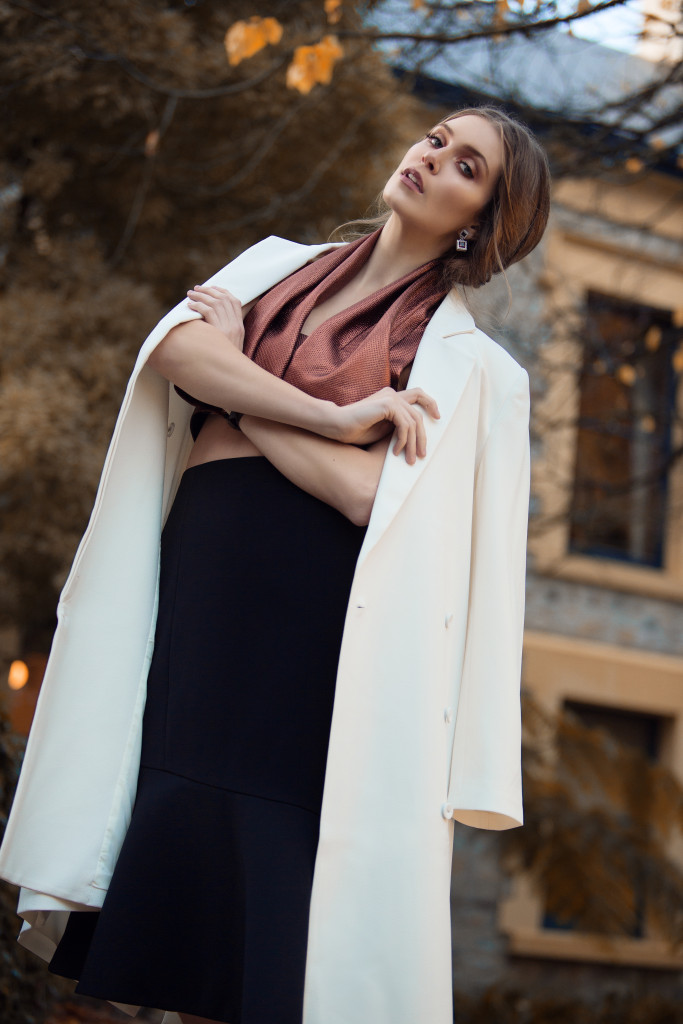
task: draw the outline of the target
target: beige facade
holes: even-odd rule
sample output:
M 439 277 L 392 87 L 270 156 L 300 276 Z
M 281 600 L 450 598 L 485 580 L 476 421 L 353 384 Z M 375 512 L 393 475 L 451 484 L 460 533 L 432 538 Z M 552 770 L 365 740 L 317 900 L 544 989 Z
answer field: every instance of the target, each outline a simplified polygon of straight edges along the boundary
M 523 677 L 525 687 L 545 710 L 557 713 L 569 704 L 644 717 L 657 725 L 656 761 L 683 781 L 683 459 L 674 454 L 683 448 L 683 347 L 670 341 L 683 334 L 683 190 L 680 177 L 648 174 L 632 163 L 618 181 L 566 180 L 556 185 L 552 220 L 538 282 L 544 294 L 543 307 L 548 339 L 530 371 L 537 384 L 530 540 L 529 599 Z M 670 462 L 665 498 L 653 516 L 651 491 L 629 492 L 618 498 L 632 534 L 638 534 L 637 518 L 649 519 L 648 532 L 656 535 L 658 557 L 631 557 L 638 547 L 613 552 L 576 550 L 572 533 L 572 517 L 576 515 L 576 478 L 581 462 L 582 374 L 585 368 L 587 298 L 593 295 L 627 309 L 641 306 L 654 317 L 642 352 L 656 355 L 660 367 L 670 360 L 675 389 L 667 422 Z M 528 876 L 517 876 L 498 905 L 498 925 L 510 963 L 553 961 L 555 972 L 574 962 L 612 968 L 646 968 L 676 983 L 683 960 L 646 917 L 640 937 L 594 935 L 544 925 L 544 900 Z M 640 377 L 648 373 L 636 356 L 609 367 L 597 367 L 596 373 L 613 374 L 620 383 L 604 395 L 646 388 Z M 646 470 L 652 459 L 653 412 L 641 414 Z M 536 592 L 555 595 L 558 607 L 540 610 Z M 670 856 L 683 866 L 683 839 L 671 841 Z M 637 466 L 638 424 L 629 454 Z M 671 324 L 666 339 L 657 323 Z M 671 628 L 656 631 L 657 617 Z

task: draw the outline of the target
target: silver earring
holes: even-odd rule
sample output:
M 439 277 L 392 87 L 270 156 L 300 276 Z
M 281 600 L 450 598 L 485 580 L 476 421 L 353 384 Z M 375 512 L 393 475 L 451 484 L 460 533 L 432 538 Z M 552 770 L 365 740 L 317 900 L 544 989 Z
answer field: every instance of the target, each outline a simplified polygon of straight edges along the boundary
M 465 228 L 460 232 L 460 236 L 456 242 L 456 251 L 467 251 L 468 247 L 467 236 L 468 238 L 468 232 Z

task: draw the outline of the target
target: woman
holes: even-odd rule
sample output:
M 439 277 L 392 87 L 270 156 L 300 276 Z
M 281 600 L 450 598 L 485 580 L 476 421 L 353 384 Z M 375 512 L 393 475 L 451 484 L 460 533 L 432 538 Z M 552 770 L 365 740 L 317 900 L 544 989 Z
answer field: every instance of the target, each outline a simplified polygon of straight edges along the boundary
M 390 213 L 380 230 L 333 251 L 270 239 L 246 252 L 163 320 L 144 345 L 123 405 L 91 521 L 60 602 L 59 627 L 3 852 L 3 875 L 21 886 L 27 942 L 91 995 L 178 1011 L 184 1023 L 305 1024 L 443 1024 L 452 1017 L 448 901 L 453 818 L 486 829 L 520 825 L 519 694 L 528 467 L 528 385 L 525 371 L 480 331 L 451 290 L 454 283 L 478 285 L 531 251 L 542 235 L 548 212 L 548 173 L 543 153 L 527 131 L 491 107 L 452 114 L 409 150 L 383 191 Z M 189 437 L 189 407 L 168 389 L 167 379 L 203 409 Z M 162 540 L 158 610 L 156 614 L 159 518 L 172 505 Z

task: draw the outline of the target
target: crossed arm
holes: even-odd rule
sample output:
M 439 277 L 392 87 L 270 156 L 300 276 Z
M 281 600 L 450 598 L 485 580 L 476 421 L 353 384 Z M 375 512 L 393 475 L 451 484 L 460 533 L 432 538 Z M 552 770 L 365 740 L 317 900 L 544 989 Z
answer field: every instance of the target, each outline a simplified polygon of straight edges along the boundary
M 404 453 L 409 464 L 426 453 L 423 420 L 418 405 L 437 418 L 436 402 L 418 388 L 399 393 L 388 387 L 362 401 L 343 406 L 314 398 L 253 363 L 241 350 L 244 334 L 240 302 L 224 289 L 203 287 L 190 291 L 190 307 L 202 313 L 203 318 L 174 327 L 149 357 L 149 364 L 162 375 L 204 403 L 242 412 L 241 430 L 276 468 L 300 487 L 339 510 L 358 526 L 368 523 L 391 431 L 395 430 L 394 454 Z

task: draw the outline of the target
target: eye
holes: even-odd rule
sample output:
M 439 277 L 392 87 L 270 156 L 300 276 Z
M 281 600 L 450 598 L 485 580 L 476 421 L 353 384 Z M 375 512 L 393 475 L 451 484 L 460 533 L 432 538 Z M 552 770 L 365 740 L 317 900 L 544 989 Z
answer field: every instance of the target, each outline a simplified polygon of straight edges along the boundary
M 442 139 L 438 134 L 427 132 L 425 138 L 436 148 L 441 148 L 444 144 Z
M 470 179 L 474 179 L 474 173 L 470 164 L 463 160 L 456 161 L 463 174 Z

